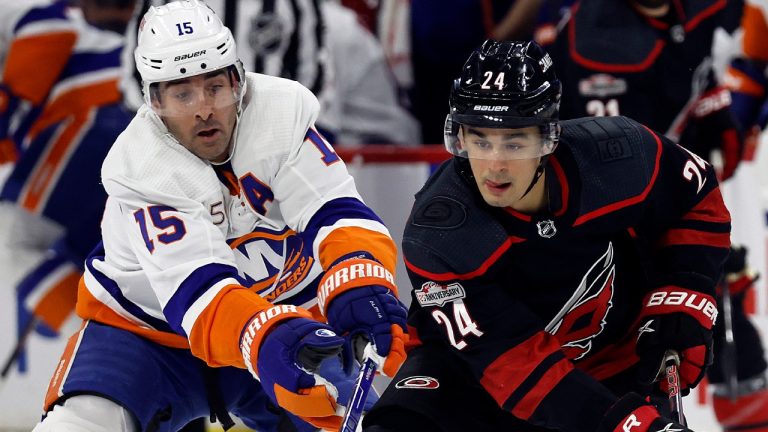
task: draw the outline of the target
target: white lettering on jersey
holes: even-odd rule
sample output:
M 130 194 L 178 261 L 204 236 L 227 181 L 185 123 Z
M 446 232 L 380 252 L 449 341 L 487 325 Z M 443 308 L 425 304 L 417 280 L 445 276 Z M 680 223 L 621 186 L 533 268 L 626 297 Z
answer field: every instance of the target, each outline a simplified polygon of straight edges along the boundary
M 622 428 L 624 432 L 631 432 L 635 426 L 642 426 L 641 422 L 637 421 L 637 417 L 633 414 L 631 414 L 624 423 L 622 427 Z

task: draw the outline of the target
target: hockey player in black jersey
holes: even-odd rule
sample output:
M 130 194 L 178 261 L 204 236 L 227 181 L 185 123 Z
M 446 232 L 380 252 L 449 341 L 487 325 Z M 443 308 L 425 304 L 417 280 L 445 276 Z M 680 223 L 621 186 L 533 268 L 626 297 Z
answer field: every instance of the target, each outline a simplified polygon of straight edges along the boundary
M 723 159 L 721 179 L 727 179 L 734 173 L 742 157 L 743 140 L 739 122 L 749 128 L 758 114 L 757 104 L 750 104 L 741 92 L 730 93 L 716 82 L 712 70 L 713 40 L 717 26 L 731 30 L 738 22 L 742 2 L 710 0 L 592 0 L 581 2 L 572 12 L 552 48 L 556 71 L 564 79 L 561 119 L 585 116 L 625 115 L 665 134 L 683 146 L 707 159 L 713 150 L 720 150 Z M 733 248 L 725 266 L 726 298 L 719 291 L 716 298 L 723 311 L 715 325 L 714 344 L 715 361 L 707 373 L 713 391 L 712 406 L 723 429 L 755 432 L 768 430 L 768 384 L 764 349 L 758 331 L 745 313 L 744 300 L 756 276 L 748 270 L 744 248 Z M 761 10 L 750 1 L 744 13 L 744 48 L 751 46 L 765 50 L 765 36 L 754 40 L 751 25 Z M 731 79 L 724 81 L 755 89 L 747 74 L 738 74 L 744 61 L 736 61 L 731 71 Z
M 743 144 L 735 119 L 730 110 L 731 100 L 729 92 L 716 81 L 713 67 L 712 48 L 716 27 L 731 31 L 738 26 L 739 1 L 705 0 L 592 0 L 579 2 L 572 10 L 552 46 L 548 48 L 554 60 L 557 74 L 564 79 L 561 119 L 568 119 L 586 116 L 607 116 L 624 115 L 666 135 L 685 147 L 705 157 L 713 150 L 720 150 L 723 158 L 722 180 L 732 176 L 742 156 Z
M 712 327 L 717 315 L 714 293 L 730 243 L 730 217 L 722 200 L 713 168 L 705 161 L 650 129 L 625 117 L 587 118 L 558 122 L 560 86 L 550 58 L 535 42 L 487 42 L 472 54 L 452 88 L 445 130 L 446 148 L 455 156 L 438 169 L 417 196 L 402 239 L 404 257 L 413 286 L 409 323 L 415 344 L 402 368 L 363 423 L 366 432 L 407 431 L 649 431 L 690 430 L 666 416 L 665 387 L 657 377 L 666 350 L 681 353 L 681 384 L 685 392 L 698 384 L 711 360 Z

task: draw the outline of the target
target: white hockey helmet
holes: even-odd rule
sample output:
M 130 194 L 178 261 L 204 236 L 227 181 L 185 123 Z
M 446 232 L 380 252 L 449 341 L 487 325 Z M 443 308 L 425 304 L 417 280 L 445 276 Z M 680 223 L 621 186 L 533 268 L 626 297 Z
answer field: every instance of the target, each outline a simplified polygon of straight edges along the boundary
M 143 17 L 139 29 L 136 48 L 134 52 L 136 66 L 141 76 L 144 98 L 148 106 L 152 107 L 150 86 L 160 82 L 177 80 L 215 71 L 224 68 L 231 68 L 236 75 L 237 85 L 236 103 L 240 102 L 245 91 L 244 71 L 236 53 L 236 45 L 231 32 L 209 6 L 200 0 L 179 0 L 158 7 L 152 6 Z

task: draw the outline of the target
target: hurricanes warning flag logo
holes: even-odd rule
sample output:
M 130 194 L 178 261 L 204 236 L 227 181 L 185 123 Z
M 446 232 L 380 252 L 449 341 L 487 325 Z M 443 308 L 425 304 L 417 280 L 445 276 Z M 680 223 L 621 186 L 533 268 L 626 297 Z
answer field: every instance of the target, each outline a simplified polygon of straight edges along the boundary
M 613 259 L 613 246 L 610 242 L 606 251 L 590 268 L 581 281 L 577 289 L 568 301 L 548 325 L 544 329 L 558 338 L 567 357 L 572 360 L 579 360 L 592 350 L 592 340 L 601 333 L 605 325 L 605 319 L 612 305 L 611 301 L 613 296 L 614 288 L 615 266 Z

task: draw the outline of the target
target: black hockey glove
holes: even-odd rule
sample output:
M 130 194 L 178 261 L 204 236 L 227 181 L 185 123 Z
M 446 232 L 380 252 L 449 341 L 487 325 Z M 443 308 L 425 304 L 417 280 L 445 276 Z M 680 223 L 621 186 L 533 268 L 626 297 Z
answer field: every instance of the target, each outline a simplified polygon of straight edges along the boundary
M 661 415 L 655 407 L 647 403 L 640 395 L 633 393 L 628 393 L 616 402 L 605 414 L 598 428 L 598 432 L 623 432 L 627 431 L 638 432 L 646 432 L 669 431 L 692 432 L 692 430 L 670 419 L 661 416 Z
M 727 259 L 724 264 L 724 273 L 731 297 L 738 297 L 745 293 L 759 278 L 759 274 L 752 269 L 748 264 L 746 259 L 747 251 L 746 247 L 739 245 L 732 245 Z M 717 285 L 717 295 L 722 297 L 722 284 Z
M 642 385 L 652 385 L 661 374 L 664 355 L 667 350 L 674 350 L 680 354 L 681 360 L 679 369 L 682 394 L 687 395 L 689 390 L 697 385 L 703 377 L 707 368 L 712 362 L 712 328 L 717 316 L 716 302 L 711 296 L 677 287 L 666 287 L 649 293 L 644 300 L 644 307 L 642 311 L 636 351 L 640 359 L 638 367 L 638 377 Z M 668 390 L 666 380 L 660 380 L 661 389 L 665 394 Z

